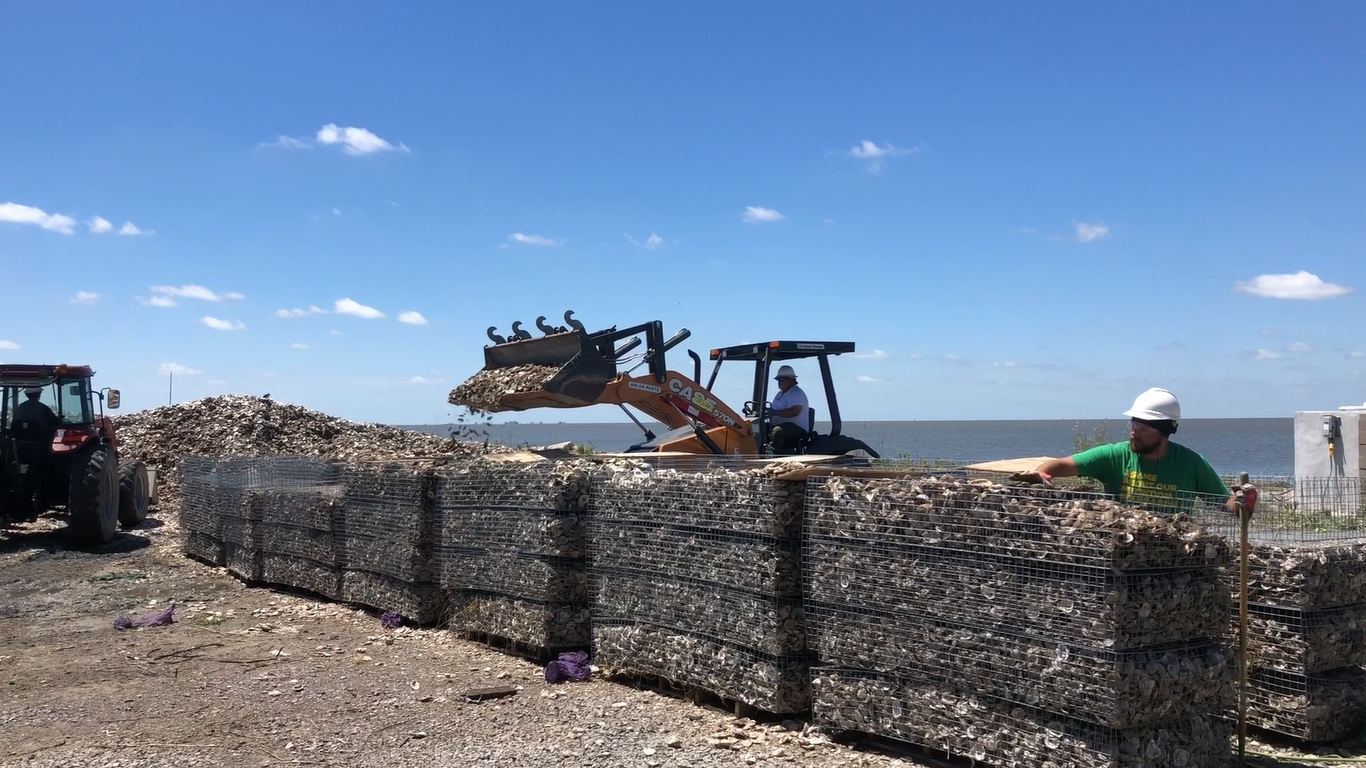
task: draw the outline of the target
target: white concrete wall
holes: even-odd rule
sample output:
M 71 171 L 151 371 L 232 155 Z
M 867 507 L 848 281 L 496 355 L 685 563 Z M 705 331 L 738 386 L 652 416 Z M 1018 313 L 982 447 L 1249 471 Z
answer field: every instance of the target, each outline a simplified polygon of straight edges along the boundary
M 1331 510 L 1345 514 L 1354 514 L 1359 504 L 1360 480 L 1366 467 L 1366 432 L 1362 428 L 1363 412 L 1334 410 L 1330 411 L 1303 411 L 1294 413 L 1294 475 L 1301 480 L 1297 484 L 1297 501 L 1303 511 L 1310 512 Z M 1334 441 L 1333 456 L 1329 457 L 1328 442 L 1323 436 L 1322 419 L 1326 414 L 1341 418 L 1340 438 Z

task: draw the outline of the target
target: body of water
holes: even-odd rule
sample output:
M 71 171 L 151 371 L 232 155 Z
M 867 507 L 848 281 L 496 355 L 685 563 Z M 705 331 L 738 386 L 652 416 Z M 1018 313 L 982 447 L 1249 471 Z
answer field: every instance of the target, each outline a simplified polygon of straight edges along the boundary
M 1127 439 L 1127 418 L 1102 421 L 1050 420 L 1006 421 L 865 421 L 844 422 L 843 433 L 861 439 L 886 458 L 919 458 L 969 462 L 1032 456 L 1060 456 L 1072 453 L 1075 435 L 1094 436 L 1103 428 L 1107 443 Z M 1253 419 L 1190 419 L 1183 421 L 1173 440 L 1199 452 L 1222 474 L 1247 473 L 1260 476 L 1293 474 L 1293 418 L 1257 418 Z M 517 423 L 477 427 L 492 441 L 510 446 L 555 444 L 568 441 L 606 451 L 620 451 L 643 440 L 642 431 L 632 423 Z M 426 425 L 412 428 L 443 435 L 449 433 L 450 425 Z M 818 432 L 829 432 L 829 423 L 818 423 Z

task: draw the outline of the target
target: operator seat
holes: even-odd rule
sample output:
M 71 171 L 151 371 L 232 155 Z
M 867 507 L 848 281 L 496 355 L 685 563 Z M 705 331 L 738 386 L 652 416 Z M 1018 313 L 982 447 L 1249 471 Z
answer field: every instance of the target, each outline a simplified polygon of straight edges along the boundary
M 20 464 L 42 463 L 52 455 L 52 443 L 55 430 L 46 428 L 41 422 L 28 419 L 15 419 L 10 427 L 9 433 L 14 442 L 16 453 Z
M 806 433 L 798 440 L 797 449 L 797 454 L 806 454 L 815 436 L 815 422 L 816 424 L 815 410 L 808 406 L 807 410 L 808 418 L 808 422 L 806 426 Z

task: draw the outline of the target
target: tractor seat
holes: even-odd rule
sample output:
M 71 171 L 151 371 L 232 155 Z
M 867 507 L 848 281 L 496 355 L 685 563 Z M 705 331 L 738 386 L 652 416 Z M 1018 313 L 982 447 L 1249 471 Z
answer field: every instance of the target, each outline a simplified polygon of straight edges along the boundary
M 808 406 L 807 410 L 808 418 L 808 423 L 806 429 L 806 433 L 799 438 L 797 449 L 798 454 L 806 454 L 815 436 L 815 427 L 816 419 L 814 409 Z

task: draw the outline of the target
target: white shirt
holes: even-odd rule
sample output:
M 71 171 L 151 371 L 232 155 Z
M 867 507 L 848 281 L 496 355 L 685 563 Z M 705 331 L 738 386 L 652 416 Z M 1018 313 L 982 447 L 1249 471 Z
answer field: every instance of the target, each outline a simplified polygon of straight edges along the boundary
M 795 405 L 800 405 L 801 409 L 795 417 L 780 417 L 775 415 L 771 417 L 771 424 L 793 423 L 806 430 L 809 406 L 807 397 L 798 385 L 794 385 L 785 391 L 780 390 L 772 399 L 771 408 L 774 411 L 784 410 Z

